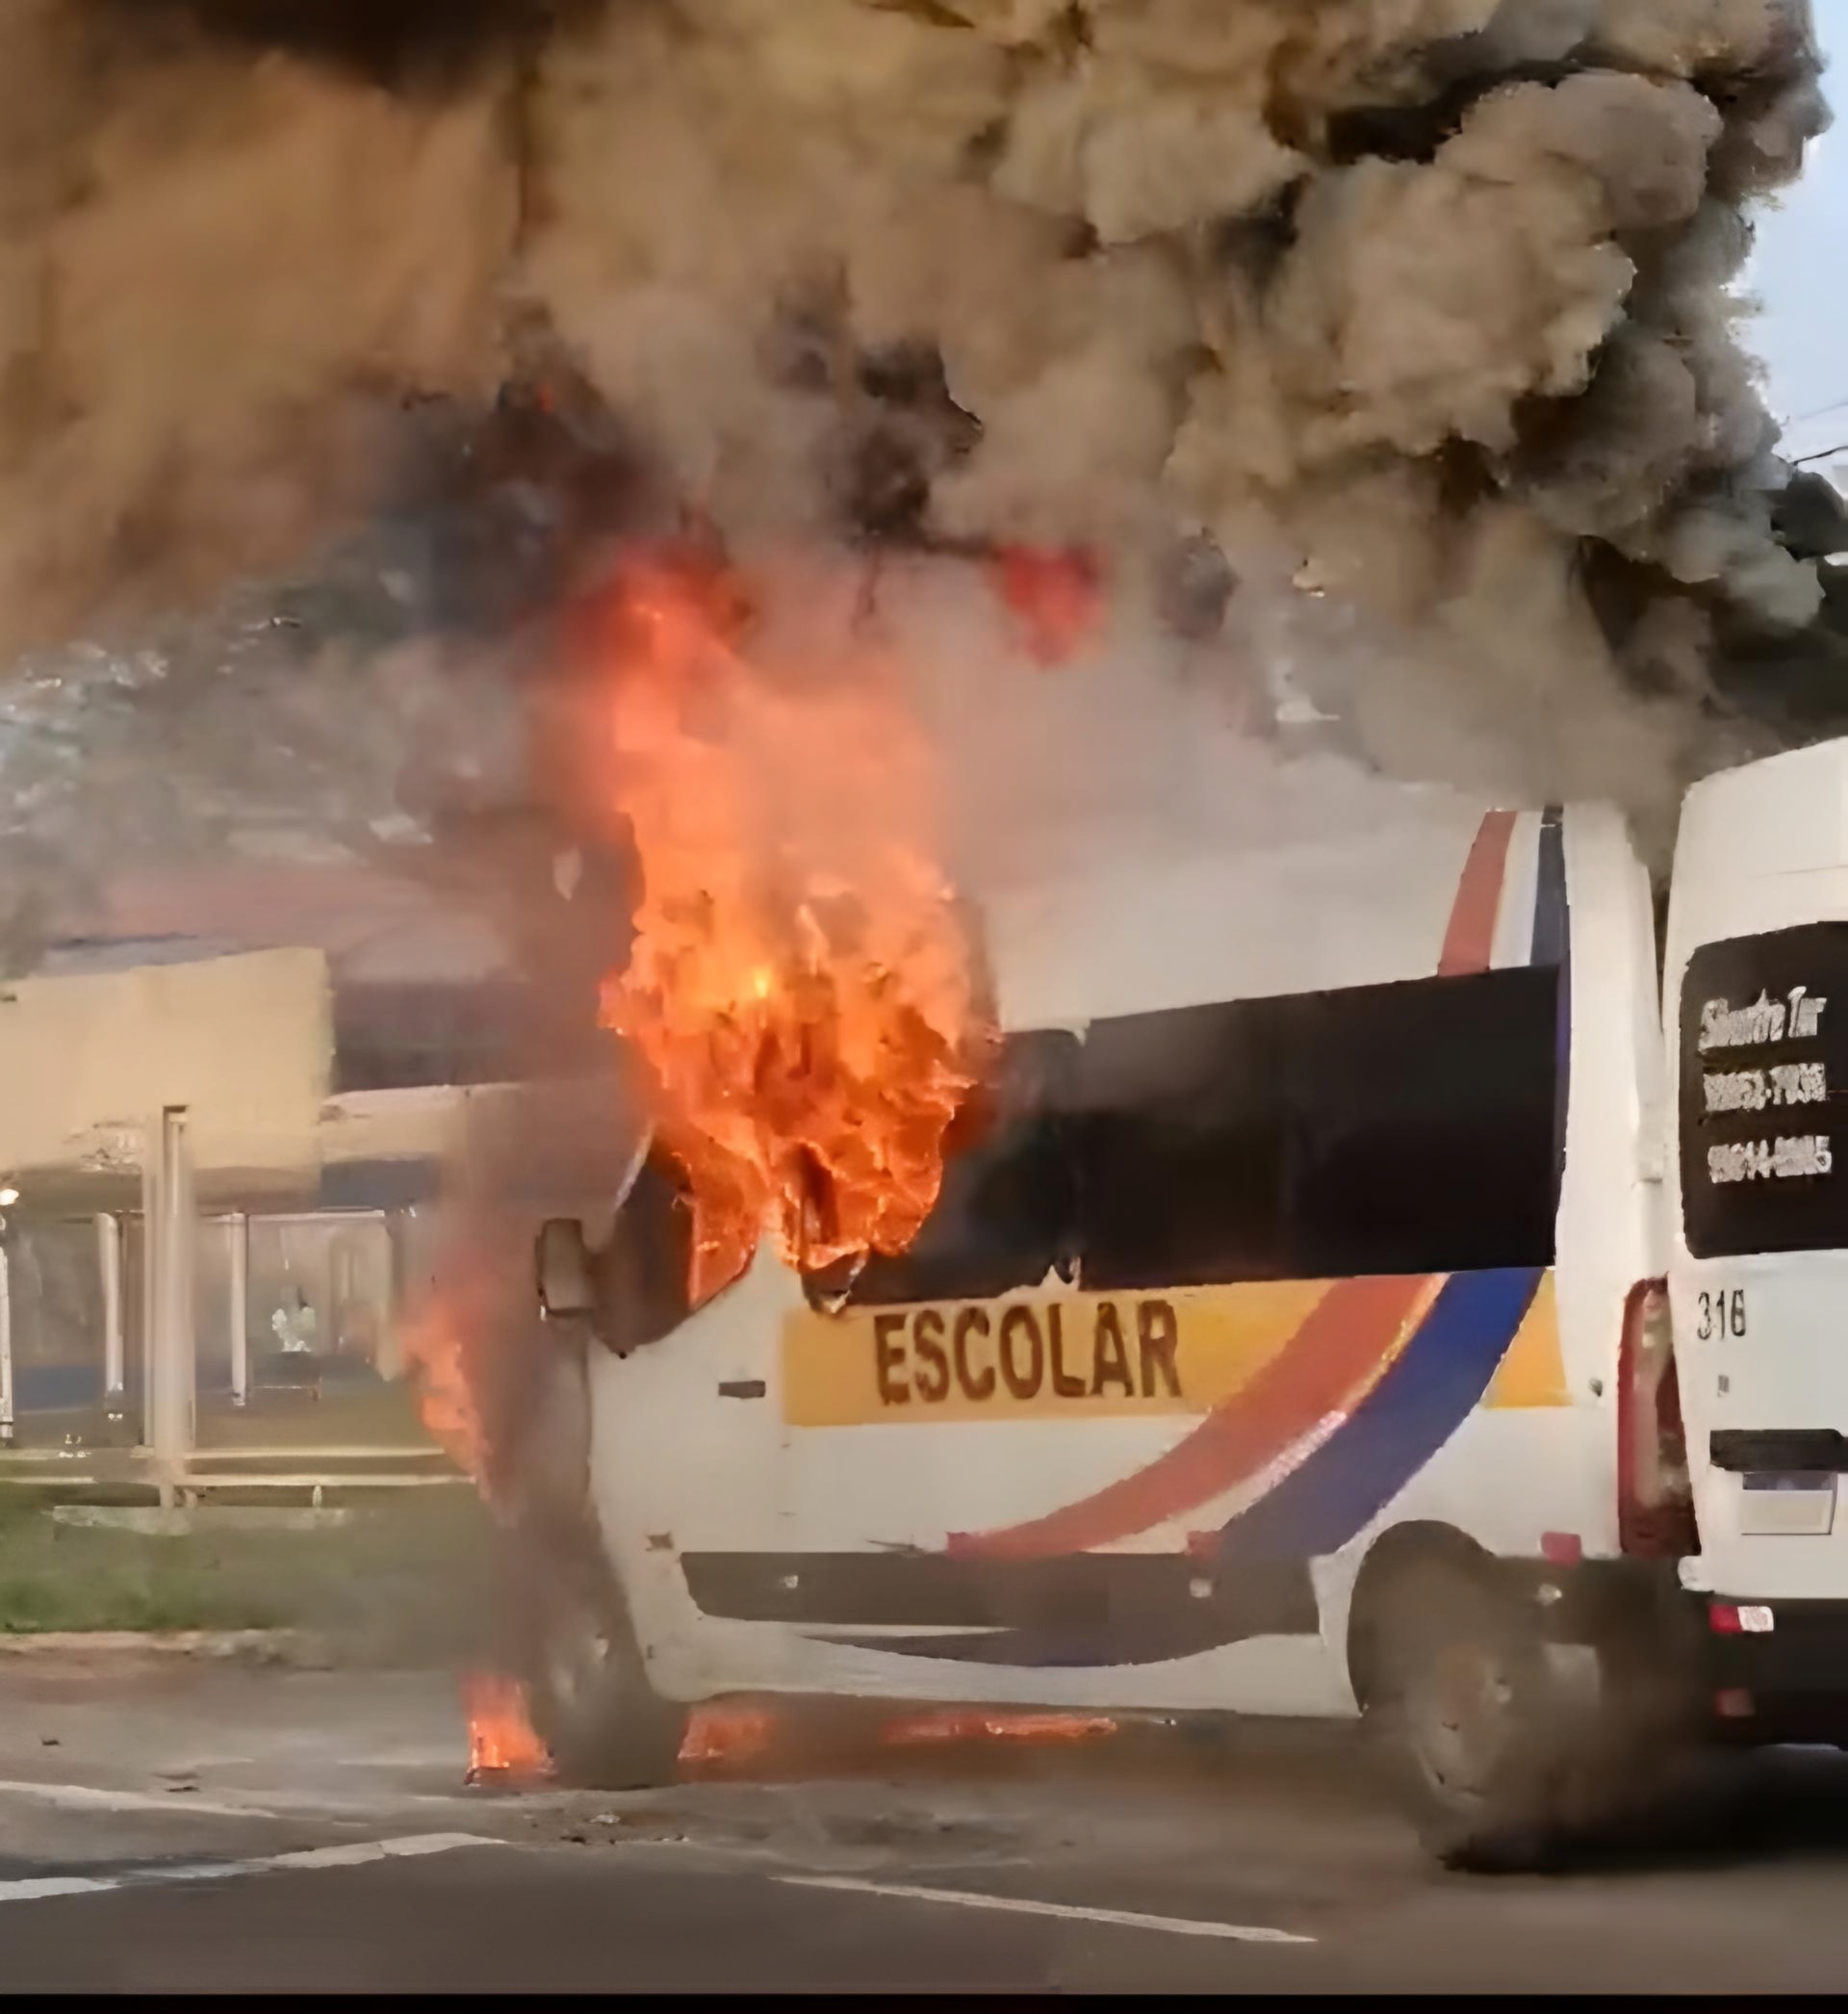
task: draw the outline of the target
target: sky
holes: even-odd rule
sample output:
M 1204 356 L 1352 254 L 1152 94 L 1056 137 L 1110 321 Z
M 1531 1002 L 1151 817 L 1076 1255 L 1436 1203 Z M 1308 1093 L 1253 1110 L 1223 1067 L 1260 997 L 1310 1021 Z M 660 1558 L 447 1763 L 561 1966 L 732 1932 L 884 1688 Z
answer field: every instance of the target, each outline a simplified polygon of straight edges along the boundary
M 1813 0 L 1817 27 L 1832 60 L 1830 92 L 1838 126 L 1815 146 L 1804 180 L 1759 218 L 1758 246 L 1747 285 L 1763 306 L 1749 338 L 1767 368 L 1771 408 L 1788 425 L 1783 452 L 1795 457 L 1848 444 L 1848 0 Z M 1821 465 L 1848 487 L 1848 451 Z

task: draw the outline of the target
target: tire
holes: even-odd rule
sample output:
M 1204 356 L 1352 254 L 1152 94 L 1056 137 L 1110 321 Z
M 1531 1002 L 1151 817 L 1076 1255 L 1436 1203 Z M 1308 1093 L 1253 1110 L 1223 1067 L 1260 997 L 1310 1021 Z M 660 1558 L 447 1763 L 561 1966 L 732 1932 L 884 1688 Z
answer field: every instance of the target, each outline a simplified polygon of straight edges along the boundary
M 654 1789 L 674 1781 L 689 1711 L 655 1693 L 589 1502 L 590 1407 L 582 1345 L 555 1327 L 534 1335 L 526 1381 L 501 1427 L 500 1467 L 491 1495 L 500 1528 L 500 1667 L 524 1675 L 534 1730 L 547 1744 L 559 1779 L 570 1786 L 605 1790 Z
M 1379 1592 L 1370 1633 L 1363 1711 L 1366 1729 L 1381 1754 L 1425 1849 L 1448 1867 L 1506 1870 L 1545 1865 L 1556 1846 L 1555 1797 L 1563 1779 L 1562 1731 L 1538 1625 L 1486 1567 L 1460 1559 L 1432 1555 L 1403 1562 Z
M 568 1568 L 554 1560 L 540 1567 L 526 1589 L 525 1660 L 534 1728 L 549 1747 L 560 1781 L 570 1786 L 612 1791 L 658 1788 L 675 1781 L 689 1717 L 688 1708 L 660 1696 L 653 1688 L 622 1597 L 600 1562 L 578 1560 Z

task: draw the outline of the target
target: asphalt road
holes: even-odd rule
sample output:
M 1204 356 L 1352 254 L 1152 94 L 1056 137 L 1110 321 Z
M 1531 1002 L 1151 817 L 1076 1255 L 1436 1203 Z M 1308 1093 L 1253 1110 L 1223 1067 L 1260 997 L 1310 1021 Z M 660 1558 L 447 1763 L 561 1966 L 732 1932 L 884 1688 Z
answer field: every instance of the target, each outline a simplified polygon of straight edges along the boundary
M 844 1741 L 833 1756 L 774 1759 L 642 1796 L 467 1792 L 454 1693 L 442 1676 L 104 1666 L 0 1670 L 0 1976 L 11 1990 L 1835 1990 L 1848 1971 L 1848 1767 L 1835 1757 L 1790 1753 L 1705 1769 L 1656 1825 L 1544 1877 L 1449 1876 L 1424 1864 L 1341 1733 L 1255 1727 L 1211 1748 L 1168 1737 L 1057 1750 L 975 1743 L 902 1754 Z

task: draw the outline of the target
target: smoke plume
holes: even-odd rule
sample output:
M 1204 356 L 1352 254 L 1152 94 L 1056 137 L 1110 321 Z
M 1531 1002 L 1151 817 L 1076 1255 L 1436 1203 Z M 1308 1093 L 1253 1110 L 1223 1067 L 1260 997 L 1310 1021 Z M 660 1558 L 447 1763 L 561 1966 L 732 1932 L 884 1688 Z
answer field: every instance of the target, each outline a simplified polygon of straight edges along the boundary
M 1750 204 L 1790 180 L 1825 119 L 1807 0 L 603 0 L 604 4 L 292 0 L 0 0 L 0 649 L 136 624 L 293 564 L 397 504 L 428 412 L 484 413 L 539 350 L 568 360 L 588 409 L 614 417 L 627 465 L 735 538 L 815 536 L 971 553 L 1008 542 L 1092 548 L 1121 607 L 1157 610 L 1177 553 L 1213 555 L 1225 649 L 1289 666 L 1387 768 L 1498 788 L 1659 791 L 1713 754 L 1714 664 L 1737 640 L 1801 633 L 1822 604 L 1814 553 L 1792 554 L 1773 519 L 1784 477 L 1739 327 Z

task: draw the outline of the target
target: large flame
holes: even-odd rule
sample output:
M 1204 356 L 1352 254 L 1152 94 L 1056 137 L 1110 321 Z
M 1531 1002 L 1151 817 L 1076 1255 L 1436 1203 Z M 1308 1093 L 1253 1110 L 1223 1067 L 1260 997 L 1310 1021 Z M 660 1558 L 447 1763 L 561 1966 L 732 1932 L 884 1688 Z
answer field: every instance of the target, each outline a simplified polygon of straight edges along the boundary
M 970 941 L 934 847 L 931 755 L 878 648 L 861 637 L 828 660 L 791 664 L 745 648 L 753 621 L 734 576 L 677 559 L 626 568 L 597 607 L 595 624 L 613 802 L 631 828 L 643 877 L 630 961 L 605 987 L 603 1019 L 636 1047 L 655 1081 L 661 1140 L 688 1171 L 695 1205 L 694 1304 L 737 1278 L 765 1231 L 790 1262 L 809 1272 L 909 1246 L 939 1194 L 946 1131 L 980 1072 L 988 1039 Z

